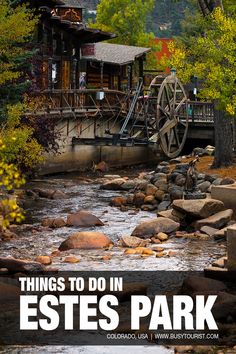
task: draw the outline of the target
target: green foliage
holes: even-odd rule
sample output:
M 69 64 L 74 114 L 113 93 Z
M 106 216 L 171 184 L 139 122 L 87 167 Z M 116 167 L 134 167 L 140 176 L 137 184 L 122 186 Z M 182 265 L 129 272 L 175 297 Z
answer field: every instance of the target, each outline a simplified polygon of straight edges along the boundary
M 31 36 L 36 24 L 37 19 L 33 17 L 31 12 L 27 9 L 25 5 L 18 6 L 14 9 L 10 6 L 9 2 L 3 0 L 0 4 L 0 34 L 1 32 L 0 41 L 0 86 L 10 81 L 17 79 L 22 75 L 18 68 L 21 61 L 28 53 L 24 46 L 25 42 L 30 40 Z
M 23 94 L 30 83 L 29 78 L 26 74 L 25 66 L 29 65 L 29 59 L 32 55 L 32 51 L 28 50 L 29 43 L 32 39 L 33 33 L 37 20 L 29 9 L 24 5 L 19 5 L 14 0 L 14 8 L 11 6 L 13 2 L 3 0 L 0 4 L 0 76 L 1 113 L 2 123 L 0 127 L 0 138 L 3 143 L 3 147 L 0 151 L 0 159 L 8 164 L 13 163 L 20 169 L 25 171 L 31 168 L 41 161 L 42 157 L 42 148 L 33 137 L 33 129 L 22 123 L 22 117 L 26 109 L 26 105 L 22 103 L 23 101 Z
M 16 167 L 12 164 L 8 164 L 2 161 L 0 163 L 0 186 L 1 190 L 0 199 L 0 231 L 1 231 L 9 226 L 11 222 L 21 222 L 24 218 L 21 208 L 17 204 L 16 200 L 10 196 L 7 192 L 15 188 L 19 188 L 25 181 L 21 176 Z M 0 139 L 0 152 L 4 145 Z
M 225 111 L 231 115 L 235 115 L 236 111 L 236 87 L 235 83 L 236 71 L 236 17 L 232 14 L 223 13 L 220 8 L 216 8 L 210 15 L 202 19 L 202 28 L 204 35 L 194 36 L 187 46 L 184 41 L 179 40 L 176 44 L 172 44 L 170 49 L 172 53 L 171 65 L 176 67 L 178 74 L 185 82 L 189 81 L 192 75 L 197 76 L 201 81 L 201 86 L 200 97 L 204 99 L 213 101 L 218 103 L 218 109 Z
M 177 2 L 174 0 L 159 0 L 155 2 L 155 7 L 150 15 L 149 20 L 147 26 L 148 30 L 152 30 L 158 38 L 171 38 L 178 35 L 182 33 L 181 25 L 181 21 L 184 19 L 185 11 L 189 9 L 189 12 L 193 14 L 195 5 L 191 0 L 180 0 Z
M 21 170 L 25 172 L 29 171 L 33 167 L 42 161 L 42 148 L 33 136 L 33 129 L 21 123 L 21 118 L 25 109 L 24 104 L 18 103 L 18 104 L 7 106 L 7 119 L 3 129 L 2 129 L 0 133 L 0 137 L 3 143 L 3 147 L 0 151 L 0 159 L 4 160 L 7 163 L 13 163 Z
M 101 1 L 97 8 L 97 14 L 96 23 L 90 23 L 89 26 L 106 31 L 114 32 L 118 36 L 111 42 L 127 45 L 132 45 L 144 47 L 151 47 L 153 51 L 157 51 L 160 48 L 154 42 L 155 34 L 151 32 L 147 33 L 146 31 L 147 15 L 154 9 L 154 0 L 119 0 L 121 1 L 113 0 L 108 1 L 106 0 L 101 0 Z M 152 54 L 149 58 L 149 65 L 153 66 L 157 63 Z
M 182 0 L 178 1 L 172 0 L 160 0 L 156 1 L 154 7 L 151 12 L 147 15 L 146 28 L 145 30 L 148 32 L 153 32 L 156 37 L 161 38 L 171 38 L 178 35 L 182 32 L 180 24 L 184 17 L 185 10 L 189 8 L 191 12 L 193 8 L 192 4 L 192 0 Z M 94 9 L 100 2 L 99 0 L 91 0 L 90 3 Z M 93 15 L 88 15 L 85 9 L 85 18 L 86 22 L 89 18 L 94 23 L 94 19 Z M 167 28 L 162 28 L 163 23 Z M 118 3 L 120 1 L 115 1 Z
M 32 13 L 25 5 L 19 5 L 20 0 L 11 0 L 13 1 L 2 0 L 0 3 L 0 95 L 0 116 L 1 120 L 0 125 L 0 231 L 9 226 L 11 222 L 19 222 L 24 219 L 22 212 L 14 196 L 8 192 L 20 187 L 25 182 L 19 171 L 28 171 L 42 159 L 42 148 L 33 137 L 33 129 L 22 123 L 22 118 L 26 108 L 24 101 L 23 94 L 30 85 L 30 82 L 28 73 L 30 68 L 29 61 L 32 55 L 32 52 L 30 44 L 37 20 Z

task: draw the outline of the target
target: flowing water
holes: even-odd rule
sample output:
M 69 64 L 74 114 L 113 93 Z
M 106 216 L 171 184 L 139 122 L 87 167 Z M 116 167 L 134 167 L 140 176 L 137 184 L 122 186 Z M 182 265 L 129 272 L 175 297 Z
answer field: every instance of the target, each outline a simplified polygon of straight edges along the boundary
M 104 222 L 105 226 L 82 229 L 88 231 L 101 231 L 110 237 L 114 242 L 124 235 L 130 235 L 132 231 L 139 223 L 155 216 L 155 213 L 142 211 L 138 212 L 131 211 L 123 212 L 117 208 L 109 206 L 110 198 L 121 194 L 121 192 L 101 190 L 96 180 L 88 182 L 84 179 L 75 175 L 66 175 L 68 176 L 48 177 L 43 180 L 31 182 L 26 188 L 46 188 L 59 189 L 66 193 L 67 198 L 58 200 L 40 199 L 34 201 L 29 198 L 26 202 L 27 223 L 34 224 L 34 231 L 25 229 L 17 239 L 0 243 L 0 256 L 12 256 L 19 258 L 35 259 L 36 256 L 49 254 L 58 248 L 62 241 L 79 228 L 65 227 L 48 231 L 40 227 L 42 219 L 48 217 L 65 217 L 69 214 L 81 209 L 91 211 Z M 139 255 L 124 255 L 124 249 L 116 247 L 108 251 L 94 250 L 87 251 L 73 250 L 63 252 L 60 256 L 53 258 L 52 266 L 61 270 L 159 270 L 201 270 L 212 263 L 212 261 L 224 255 L 226 248 L 211 240 L 206 241 L 200 240 L 170 238 L 167 242 L 162 244 L 163 248 L 176 251 L 176 255 L 172 257 L 157 258 L 154 256 L 143 258 Z M 6 353 L 82 353 L 87 354 L 94 353 L 98 354 L 117 353 L 122 353 L 125 347 L 47 347 L 6 347 L 0 351 Z M 174 351 L 163 347 L 149 346 L 147 347 L 129 347 L 129 353 L 145 353 L 170 354 Z M 82 260 L 75 264 L 63 263 L 65 255 L 77 256 Z M 102 256 L 107 254 L 111 255 L 111 260 L 103 260 Z

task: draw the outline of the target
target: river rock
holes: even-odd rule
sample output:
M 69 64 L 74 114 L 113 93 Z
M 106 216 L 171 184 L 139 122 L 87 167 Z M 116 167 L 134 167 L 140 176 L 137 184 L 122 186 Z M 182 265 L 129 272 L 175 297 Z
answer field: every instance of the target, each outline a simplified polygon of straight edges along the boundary
M 6 229 L 1 231 L 0 232 L 0 237 L 2 241 L 8 241 L 12 239 L 14 239 L 18 237 L 16 233 L 11 231 L 12 230 Z M 1 229 L 1 225 L 0 227 Z
M 111 203 L 111 206 L 119 207 L 126 204 L 127 200 L 128 199 L 122 196 L 118 196 L 116 197 L 115 197 L 112 199 L 110 205 Z
M 59 190 L 55 190 L 51 196 L 51 199 L 55 200 L 60 199 L 64 199 L 66 198 L 66 194 L 63 192 Z
M 218 177 L 215 175 L 205 174 L 205 180 L 210 182 L 211 183 L 215 182 L 213 181 Z
M 77 232 L 68 237 L 65 241 L 63 241 L 59 247 L 60 252 L 61 251 L 65 251 L 71 249 L 100 249 L 108 247 L 112 244 L 112 242 L 105 234 L 96 232 Z
M 168 188 L 168 185 L 166 180 L 162 179 L 159 179 L 161 180 L 157 180 L 155 183 L 155 187 L 156 185 L 157 189 L 161 190 L 165 192 L 167 192 Z
M 223 319 L 225 321 L 223 322 L 224 324 L 226 319 L 226 322 L 229 316 L 232 320 L 236 318 L 236 296 L 232 294 L 222 291 L 217 294 L 217 299 L 213 307 L 212 312 L 215 319 L 220 321 L 220 323 Z M 231 350 L 230 349 L 228 353 L 232 352 Z M 236 350 L 232 351 L 233 352 Z
M 10 273 L 16 273 L 20 272 L 25 273 L 36 273 L 44 271 L 44 266 L 38 262 L 36 262 L 25 260 L 18 259 L 14 258 L 4 257 L 0 257 L 0 268 L 4 268 L 8 269 Z
M 226 239 L 227 231 L 228 227 L 231 226 L 236 227 L 236 225 L 233 221 L 229 223 L 230 224 L 225 227 L 221 229 L 216 231 L 216 232 L 213 236 L 215 240 Z
M 139 193 L 135 193 L 134 196 L 133 202 L 136 207 L 141 207 L 141 204 L 142 206 L 145 198 L 145 194 L 141 192 L 137 192 Z
M 164 191 L 160 190 L 157 190 L 155 194 L 155 198 L 159 201 L 161 202 L 161 200 L 162 202 L 165 194 Z
M 37 193 L 41 198 L 54 199 L 64 199 L 66 198 L 66 194 L 63 192 L 59 190 L 47 189 L 35 188 L 33 191 Z
M 104 225 L 103 222 L 94 215 L 92 213 L 85 211 L 79 211 L 79 212 L 68 215 L 67 220 L 67 225 L 70 226 L 86 227 L 97 226 L 102 226 Z
M 185 185 L 186 181 L 186 177 L 182 174 L 177 174 L 175 178 L 174 182 L 177 186 L 181 186 L 181 187 Z
M 217 231 L 220 231 L 217 229 L 212 227 L 206 226 L 202 226 L 204 227 L 201 227 L 200 231 L 210 236 L 211 237 L 215 235 Z
M 214 261 L 212 264 L 213 267 L 224 268 L 227 262 L 227 257 L 225 256 L 223 257 L 222 257 Z
M 148 184 L 146 188 L 146 192 L 145 190 L 147 196 L 151 195 L 155 195 L 156 192 L 158 188 L 152 184 Z
M 163 211 L 167 210 L 171 203 L 170 201 L 163 200 L 158 206 L 158 213 L 159 211 Z
M 181 173 L 185 175 L 189 167 L 189 163 L 180 163 L 176 166 L 175 170 L 172 171 L 172 173 L 175 172 Z
M 52 262 L 52 260 L 50 256 L 39 256 L 37 257 L 36 258 L 36 262 L 38 262 L 44 265 L 50 265 Z
M 126 199 L 126 203 L 129 205 L 132 205 L 134 202 L 134 195 L 133 194 L 129 194 Z
M 116 175 L 106 174 L 105 176 L 104 174 L 104 178 L 109 179 L 114 179 L 121 178 L 121 176 L 120 175 Z
M 104 161 L 99 162 L 98 164 L 94 164 L 94 168 L 93 166 L 94 171 L 104 172 L 108 172 L 109 171 L 109 167 L 107 163 Z
M 221 185 L 221 183 L 223 179 L 219 177 L 215 179 L 212 184 L 216 186 Z
M 157 234 L 157 238 L 162 242 L 167 240 L 168 239 L 168 235 L 166 233 L 160 232 Z
M 154 219 L 151 219 L 142 223 L 135 228 L 132 233 L 132 236 L 135 236 L 143 238 L 149 238 L 158 234 L 159 232 L 163 232 L 168 234 L 173 232 L 179 229 L 180 224 L 170 219 L 162 217 L 158 217 Z
M 225 179 L 224 177 L 220 184 L 221 185 L 228 185 L 236 183 L 235 182 L 235 180 L 229 177 L 226 177 Z
M 181 221 L 180 220 L 178 216 L 174 215 L 173 215 L 172 211 L 174 210 L 172 209 L 168 209 L 170 210 L 162 211 L 158 212 L 157 215 L 157 216 L 162 217 L 168 218 L 177 222 Z
M 66 223 L 64 219 L 62 218 L 47 218 L 42 220 L 42 226 L 52 228 L 60 228 L 66 226 Z
M 167 174 L 170 172 L 170 168 L 169 165 L 164 166 L 160 165 L 158 165 L 156 169 L 157 174 L 158 173 L 162 173 Z
M 134 248 L 140 246 L 145 246 L 147 243 L 147 241 L 137 237 L 133 236 L 122 236 L 120 240 L 119 239 L 119 244 L 120 244 L 125 247 L 129 247 Z
M 212 184 L 208 181 L 205 181 L 199 184 L 198 185 L 198 189 L 202 192 L 204 193 L 208 191 L 208 190 L 211 185 Z
M 181 187 L 176 186 L 169 188 L 170 198 L 173 202 L 173 200 L 182 199 L 183 197 L 183 190 L 179 188 Z
M 157 204 L 155 197 L 152 195 L 147 195 L 144 200 L 144 203 L 147 204 Z
M 155 184 L 156 181 L 160 181 L 161 180 L 166 182 L 167 180 L 167 175 L 162 173 L 156 173 L 152 176 L 151 181 L 152 182 L 150 183 Z
M 152 211 L 156 210 L 157 206 L 157 204 L 144 204 L 141 206 L 141 210 L 146 211 Z
M 131 190 L 135 188 L 136 186 L 136 184 L 134 180 L 130 180 L 126 181 L 126 182 L 122 184 L 122 189 L 125 190 Z
M 80 259 L 76 257 L 72 256 L 67 256 L 69 257 L 65 257 L 64 262 L 65 263 L 79 263 L 80 261 Z
M 148 184 L 148 181 L 144 179 L 137 179 L 136 182 L 136 190 L 143 191 L 145 191 Z
M 215 149 L 215 147 L 210 145 L 209 145 L 203 150 L 205 150 L 205 154 L 209 155 L 210 156 L 214 155 Z
M 104 184 L 100 186 L 100 189 L 109 190 L 122 190 L 122 186 L 125 182 L 126 184 L 126 179 L 122 178 L 118 178 L 110 181 L 105 182 Z
M 182 286 L 181 293 L 185 294 L 192 295 L 195 293 L 207 292 L 208 291 L 217 292 L 226 290 L 226 287 L 224 283 L 220 281 L 204 277 L 196 276 L 187 276 L 189 277 L 185 278 Z
M 210 216 L 207 218 L 200 220 L 199 220 L 195 223 L 195 227 L 199 229 L 200 228 L 203 226 L 208 226 L 219 229 L 226 225 L 231 219 L 233 214 L 233 210 L 231 209 L 227 209 Z
M 0 282 L 0 302 L 2 307 L 4 303 L 7 303 L 12 302 L 18 304 L 20 296 L 21 295 L 22 295 L 20 288 L 14 284 L 4 283 L 5 282 Z M 3 312 L 3 308 L 1 309 L 2 311 L 0 312 Z
M 174 200 L 172 204 L 173 208 L 181 212 L 194 217 L 197 218 L 206 218 L 224 209 L 224 205 L 221 201 L 213 199 L 210 199 L 206 198 L 208 199 L 188 200 Z

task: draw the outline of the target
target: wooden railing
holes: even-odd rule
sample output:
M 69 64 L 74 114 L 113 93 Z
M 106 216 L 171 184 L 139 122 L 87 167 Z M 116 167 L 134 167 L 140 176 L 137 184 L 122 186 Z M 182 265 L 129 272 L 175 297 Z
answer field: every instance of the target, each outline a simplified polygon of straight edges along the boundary
M 202 123 L 213 123 L 214 119 L 214 106 L 212 103 L 208 102 L 190 101 L 188 105 L 188 107 L 189 121 L 193 123 L 201 122 Z
M 133 96 L 121 91 L 102 89 L 84 89 L 82 90 L 63 90 L 43 91 L 39 94 L 45 96 L 45 106 L 33 113 L 38 114 L 43 113 L 54 114 L 58 114 L 62 116 L 67 113 L 77 116 L 82 115 L 104 115 L 104 113 L 110 114 L 111 117 L 121 116 L 125 117 L 128 113 Z M 189 121 L 192 123 L 213 123 L 214 119 L 214 108 L 212 103 L 207 102 L 189 101 L 188 104 L 188 109 Z M 140 98 L 135 111 L 139 116 L 140 120 L 145 119 L 146 110 L 145 109 L 145 100 Z M 183 120 L 186 115 L 186 111 L 180 109 L 179 113 Z M 156 100 L 152 106 L 153 110 L 152 115 L 155 116 L 156 104 Z
M 122 111 L 125 115 L 128 111 L 129 105 L 129 98 L 126 93 L 114 90 L 99 89 L 85 89 L 81 90 L 63 90 L 43 91 L 39 94 L 45 97 L 45 106 L 41 109 L 51 114 L 71 112 L 77 113 L 81 113 L 88 112 L 95 113 L 98 111 L 109 111 L 114 113 Z

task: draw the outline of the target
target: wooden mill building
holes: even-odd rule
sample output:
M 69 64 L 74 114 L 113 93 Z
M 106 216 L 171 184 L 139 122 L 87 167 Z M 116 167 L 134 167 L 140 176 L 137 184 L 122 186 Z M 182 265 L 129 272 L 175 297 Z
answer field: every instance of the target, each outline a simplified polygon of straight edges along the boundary
M 38 53 L 34 73 L 37 90 L 36 94 L 45 97 L 45 105 L 33 113 L 44 115 L 46 120 L 49 115 L 54 117 L 61 135 L 60 144 L 60 156 L 47 156 L 47 161 L 42 171 L 46 173 L 80 169 L 89 166 L 104 159 L 112 164 L 129 164 L 133 162 L 147 161 L 147 153 L 141 148 L 109 147 L 95 146 L 92 139 L 97 135 L 104 136 L 116 126 L 120 126 L 122 120 L 127 114 L 130 103 L 127 98 L 127 94 L 136 86 L 143 74 L 143 67 L 146 56 L 150 49 L 131 46 L 118 45 L 104 42 L 116 37 L 116 34 L 87 27 L 83 20 L 83 8 L 87 3 L 79 0 L 31 0 L 31 6 L 39 13 L 40 19 L 37 32 Z M 78 138 L 87 138 L 91 140 L 91 144 L 86 146 L 79 146 L 72 143 Z

